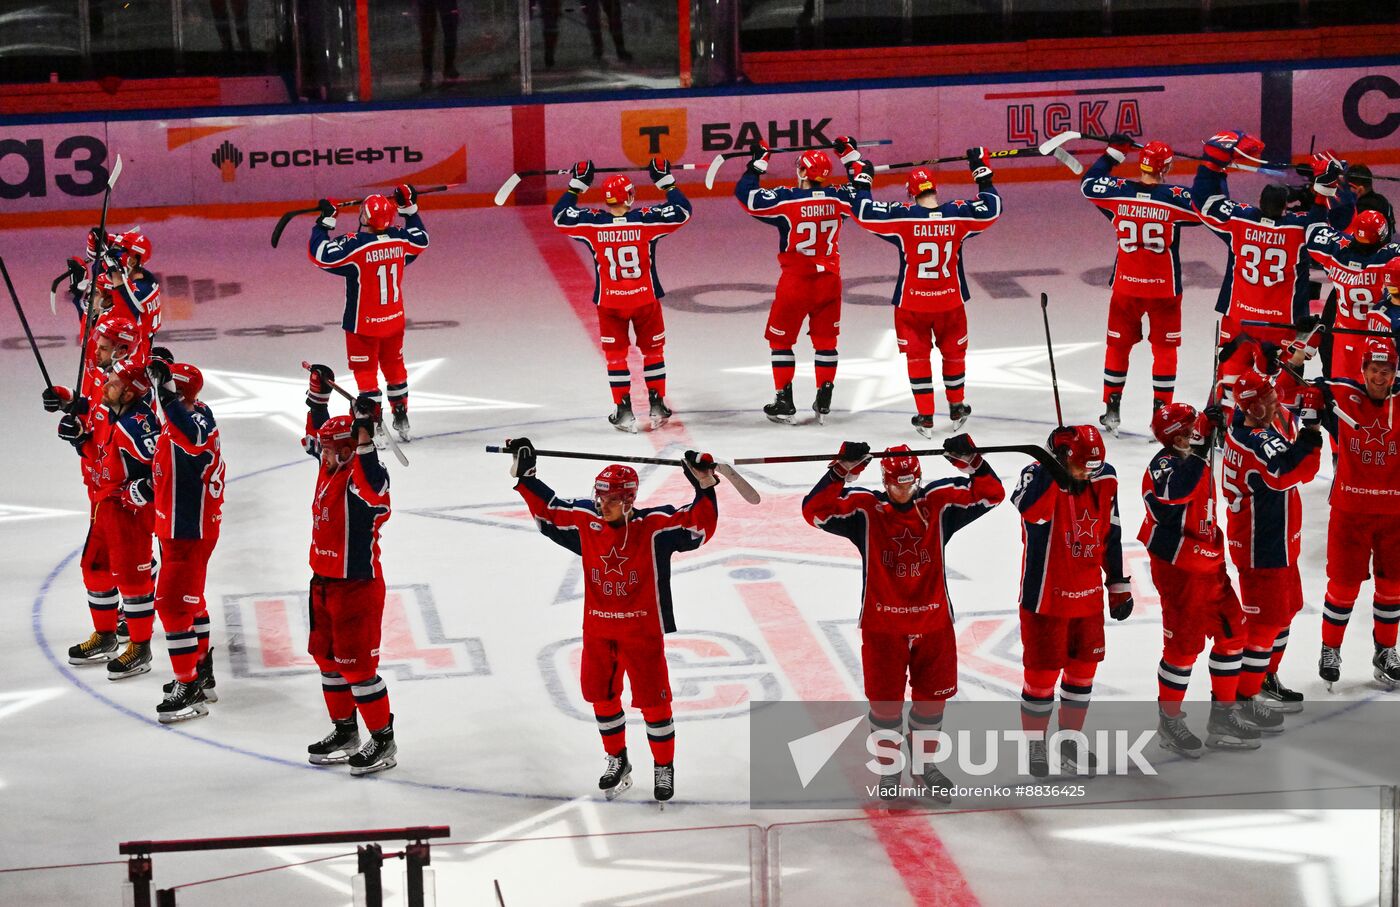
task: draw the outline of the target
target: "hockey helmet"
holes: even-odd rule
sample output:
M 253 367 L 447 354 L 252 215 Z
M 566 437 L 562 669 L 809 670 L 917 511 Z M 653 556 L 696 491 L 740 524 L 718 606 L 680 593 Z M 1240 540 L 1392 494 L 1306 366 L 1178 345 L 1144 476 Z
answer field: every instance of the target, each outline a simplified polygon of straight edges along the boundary
M 919 459 L 909 453 L 911 449 L 908 445 L 902 444 L 885 449 L 887 454 L 898 454 L 881 458 L 883 480 L 886 485 L 910 485 L 917 484 L 922 474 Z
M 362 203 L 359 222 L 376 232 L 386 231 L 392 223 L 397 210 L 396 204 L 383 195 L 375 194 L 365 198 Z
M 615 174 L 607 179 L 603 185 L 603 196 L 606 203 L 612 205 L 631 205 L 635 196 L 635 189 L 631 180 L 623 174 Z
M 201 371 L 194 365 L 186 363 L 171 363 L 168 367 L 178 393 L 186 402 L 192 402 L 197 399 L 202 389 L 204 381 Z
M 320 426 L 316 433 L 317 439 L 323 450 L 332 450 L 352 447 L 353 442 L 353 421 L 351 417 L 342 415 L 329 418 Z
M 1370 364 L 1379 363 L 1389 366 L 1392 370 L 1396 369 L 1398 364 L 1397 350 L 1394 341 L 1380 337 L 1368 337 L 1365 341 L 1363 352 L 1363 370 Z
M 1377 246 L 1386 242 L 1390 237 L 1390 227 L 1382 211 L 1366 210 L 1356 214 L 1349 227 L 1349 232 L 1357 243 L 1368 246 Z
M 620 502 L 626 511 L 632 508 L 636 498 L 639 485 L 638 473 L 632 468 L 621 464 L 611 464 L 603 469 L 596 477 L 594 485 L 594 500 L 600 511 L 604 502 L 611 501 Z
M 1158 407 L 1154 412 L 1151 419 L 1151 430 L 1157 441 L 1166 447 L 1174 447 L 1182 437 L 1190 437 L 1197 419 L 1197 412 L 1193 406 L 1180 402 L 1171 402 Z
M 912 198 L 916 198 L 920 195 L 927 192 L 936 192 L 937 187 L 935 174 L 931 168 L 919 167 L 911 171 L 906 181 L 906 188 L 908 195 Z
M 127 269 L 143 265 L 148 262 L 152 253 L 152 246 L 148 237 L 139 230 L 134 229 L 121 234 L 116 240 L 116 246 L 121 249 L 120 264 Z
M 106 339 L 113 347 L 124 346 L 128 349 L 132 349 L 137 345 L 139 338 L 138 330 L 132 321 L 124 317 L 115 315 L 108 315 L 101 318 L 93 331 L 97 337 Z
M 1173 151 L 1170 146 L 1163 142 L 1153 140 L 1142 146 L 1139 156 L 1139 167 L 1142 172 L 1160 177 L 1165 175 L 1170 169 L 1174 159 Z
M 111 370 L 109 381 L 120 382 L 133 390 L 138 396 L 147 394 L 150 389 L 150 380 L 146 372 L 147 360 L 143 358 L 139 359 L 134 357 L 117 362 Z
M 1382 268 L 1382 285 L 1389 292 L 1393 299 L 1400 298 L 1400 255 L 1389 260 Z
M 1259 405 L 1267 405 L 1271 398 L 1276 398 L 1276 392 L 1270 378 L 1256 370 L 1249 370 L 1235 380 L 1232 389 L 1233 396 L 1236 404 L 1248 411 Z
M 1105 445 L 1098 429 L 1090 425 L 1078 425 L 1058 428 L 1050 434 L 1050 443 L 1054 453 L 1065 463 L 1079 468 L 1091 473 L 1102 467 L 1105 460 Z
M 799 178 L 804 178 L 809 181 L 818 183 L 825 182 L 831 174 L 832 166 L 830 158 L 823 150 L 811 150 L 802 154 L 798 162 L 798 172 Z

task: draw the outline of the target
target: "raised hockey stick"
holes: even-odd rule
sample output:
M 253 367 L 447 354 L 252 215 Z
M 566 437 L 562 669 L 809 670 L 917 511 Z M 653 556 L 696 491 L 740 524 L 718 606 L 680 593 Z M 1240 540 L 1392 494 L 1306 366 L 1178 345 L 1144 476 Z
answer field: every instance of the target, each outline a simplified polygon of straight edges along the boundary
M 12 282 L 3 258 L 0 256 L 0 270 L 27 339 L 48 389 L 53 391 L 53 384 L 26 317 Z
M 977 452 L 983 454 L 1006 453 L 1021 453 L 1034 459 L 1048 469 L 1057 482 L 1068 483 L 1069 477 L 1062 463 L 1049 451 L 1037 445 L 1003 445 L 978 447 Z M 815 454 L 811 455 L 783 455 L 767 457 L 738 458 L 733 461 L 735 465 L 756 465 L 810 462 L 828 462 L 837 458 L 837 454 Z M 870 451 L 870 457 L 875 458 L 898 456 L 942 456 L 946 451 L 942 448 L 931 449 L 890 451 Z
M 408 466 L 409 462 L 406 456 L 401 450 L 389 431 L 385 428 L 381 417 L 378 423 L 379 428 L 387 442 L 389 448 L 401 465 Z M 357 398 L 332 380 L 329 386 L 343 397 L 352 402 Z M 311 371 L 312 365 L 307 361 L 303 360 L 301 364 L 306 371 Z
M 292 219 L 301 215 L 315 213 L 320 211 L 319 206 L 291 210 L 282 214 L 274 228 L 271 238 L 271 246 L 276 248 L 284 231 Z M 423 187 L 414 187 L 417 196 L 445 191 L 462 185 L 462 183 L 449 184 Z M 345 208 L 361 204 L 364 198 L 335 202 L 336 209 Z
M 988 151 L 986 160 L 997 160 L 1028 156 L 1053 156 L 1077 175 L 1083 172 L 1082 164 L 1062 147 L 1068 142 L 1081 136 L 1076 132 L 1066 132 L 1058 135 L 1034 148 L 1024 148 L 993 150 Z M 901 162 L 875 165 L 874 172 L 885 172 L 923 166 L 962 162 L 968 160 L 965 154 L 917 161 Z
M 705 176 L 705 185 L 707 189 L 712 189 L 719 170 L 725 161 L 736 158 L 752 156 L 752 149 L 735 151 L 723 152 L 717 155 L 711 162 Z M 813 144 L 768 149 L 770 154 L 774 154 L 826 150 L 830 148 L 831 144 Z M 860 147 L 867 147 L 893 144 L 892 140 L 886 139 L 860 141 Z
M 529 170 L 512 173 L 498 190 L 493 200 L 496 206 L 503 206 L 524 178 L 546 176 L 569 176 L 570 168 L 558 169 Z M 646 172 L 648 167 L 627 166 L 594 168 L 594 173 L 615 173 Z M 689 163 L 672 163 L 671 170 L 678 171 L 698 170 L 708 165 Z
M 1217 497 L 1215 481 L 1215 467 L 1216 453 L 1215 432 L 1213 431 L 1208 443 L 1207 473 L 1210 484 L 1209 493 L 1208 524 L 1212 532 L 1217 523 Z M 1207 400 L 1207 408 L 1214 406 L 1219 398 L 1220 334 L 1220 319 L 1217 319 L 1213 343 L 1212 368 L 1212 380 Z
M 1292 165 L 1265 162 L 1255 165 L 1246 164 L 1236 161 L 1232 161 L 1230 166 L 1242 171 L 1255 172 L 1274 177 L 1286 177 Z M 1210 160 L 1204 156 L 1180 151 L 1173 149 L 1173 155 L 1200 162 L 1207 162 Z M 1109 137 L 1095 134 L 1082 134 L 1082 138 L 1089 141 L 1107 143 Z M 1143 148 L 1142 143 L 1133 140 L 1133 148 Z
M 1344 335 L 1395 338 L 1397 332 L 1342 328 L 1334 327 L 1320 322 L 1309 334 L 1305 341 L 1310 342 L 1312 337 L 1318 333 L 1327 333 Z M 1291 328 L 1295 326 L 1291 323 L 1244 319 L 1240 321 L 1240 325 L 1279 328 Z
M 684 467 L 684 460 L 675 459 L 631 456 L 540 449 L 535 448 L 535 456 L 645 465 L 654 465 Z M 738 494 L 748 503 L 757 504 L 761 502 L 761 496 L 743 476 L 734 469 L 734 464 L 716 459 L 716 472 L 728 479 Z M 501 445 L 485 445 L 486 453 L 510 453 Z
M 1047 349 L 1052 380 L 1052 387 L 1057 417 L 1057 422 L 1060 428 L 1064 426 L 1059 390 L 1048 316 L 1048 295 L 1042 291 L 1040 298 Z
M 73 386 L 75 398 L 80 392 L 83 385 L 83 377 L 86 367 L 88 345 L 92 328 L 95 322 L 94 301 L 96 278 L 89 280 L 89 287 L 85 296 L 83 309 L 84 325 L 81 343 L 77 377 Z M 117 155 L 105 187 L 100 220 L 95 246 L 96 260 L 100 262 L 107 252 L 106 239 L 106 225 L 111 195 L 123 168 L 121 156 Z
M 65 269 L 65 272 L 56 277 L 51 283 L 49 297 L 51 314 L 56 316 L 57 312 L 56 305 L 56 293 L 58 288 L 64 280 L 69 277 L 69 271 Z

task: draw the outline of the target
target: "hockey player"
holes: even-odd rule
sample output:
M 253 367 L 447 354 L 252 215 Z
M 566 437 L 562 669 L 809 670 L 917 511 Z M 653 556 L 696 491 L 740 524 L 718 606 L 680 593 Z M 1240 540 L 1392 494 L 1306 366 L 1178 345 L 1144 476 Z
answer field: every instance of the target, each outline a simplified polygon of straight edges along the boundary
M 160 399 L 163 421 L 152 465 L 156 537 L 159 543 L 161 568 L 155 584 L 155 607 L 165 633 L 175 679 L 165 686 L 165 698 L 157 707 L 158 721 L 168 724 L 207 714 L 206 702 L 217 701 L 205 588 L 208 563 L 219 536 L 226 473 L 218 430 L 211 409 L 198 398 L 203 385 L 202 373 L 193 365 L 152 359 L 147 369 Z
M 320 667 L 323 696 L 334 727 L 324 739 L 307 747 L 309 761 L 316 765 L 349 764 L 351 774 L 357 776 L 393 768 L 397 764 L 392 712 L 385 680 L 377 674 L 386 586 L 379 560 L 380 533 L 391 512 L 388 473 L 380 461 L 373 440 L 377 402 L 364 393 L 353 402 L 353 416 L 330 417 L 326 403 L 335 376 L 327 366 L 313 365 L 309 380 L 307 433 L 302 446 L 320 461 L 312 512 L 309 653 Z M 361 746 L 357 711 L 371 735 Z
M 160 288 L 155 276 L 145 268 L 152 254 L 152 246 L 148 237 L 138 230 L 129 230 L 117 236 L 111 252 L 115 254 L 115 267 L 106 272 L 106 292 L 112 300 L 113 307 L 137 325 L 146 344 L 150 344 L 162 324 Z
M 408 380 L 402 352 L 406 319 L 401 283 L 405 269 L 428 247 L 429 238 L 418 210 L 416 189 L 407 183 L 396 186 L 393 201 L 380 194 L 370 195 L 361 204 L 358 232 L 332 238 L 337 209 L 332 201 L 320 199 L 320 214 L 311 232 L 309 256 L 318 267 L 345 278 L 345 307 L 342 323 L 346 338 L 347 359 L 360 393 L 382 406 L 379 374 L 383 370 L 392 417 L 392 428 L 405 443 L 411 439 L 408 415 Z M 392 226 L 395 212 L 404 219 L 404 227 Z M 374 412 L 374 423 L 379 424 L 379 411 Z
M 760 188 L 760 180 L 769 170 L 770 148 L 761 141 L 754 148 L 747 169 L 735 186 L 735 194 L 747 214 L 778 228 L 780 274 L 764 335 L 768 342 L 776 398 L 763 409 L 770 421 L 790 424 L 796 414 L 792 386 L 796 366 L 794 345 L 804 320 L 808 321 L 808 331 L 814 350 L 816 397 L 812 407 L 820 422 L 830 411 L 838 362 L 837 345 L 841 316 L 840 233 L 843 219 L 853 211 L 854 191 L 851 186 L 828 187 L 833 165 L 825 151 L 809 150 L 798 158 L 795 187 Z M 861 158 L 854 140 L 844 136 L 836 138 L 833 149 L 845 165 Z
M 905 188 L 913 204 L 877 203 L 869 197 L 873 171 L 865 161 L 853 165 L 852 182 L 857 191 L 856 223 L 898 247 L 900 259 L 893 301 L 897 343 L 905 358 L 917 413 L 911 421 L 921 435 L 932 438 L 934 402 L 930 351 L 937 344 L 942 361 L 942 372 L 952 430 L 959 430 L 971 413 L 964 391 L 968 337 L 966 303 L 970 296 L 961 258 L 962 242 L 993 225 L 1002 211 L 1002 200 L 993 185 L 985 147 L 967 149 L 967 160 L 979 190 L 977 198 L 938 204 L 934 171 L 920 166 L 909 173 Z
M 1022 729 L 1034 738 L 1029 742 L 1030 772 L 1040 778 L 1049 772 L 1046 733 L 1058 681 L 1060 694 L 1059 725 L 1061 731 L 1080 732 L 1086 719 L 1096 668 L 1105 656 L 1104 593 L 1107 589 L 1109 613 L 1114 620 L 1124 621 L 1133 610 L 1132 586 L 1124 571 L 1115 470 L 1105 462 L 1105 447 L 1099 432 L 1091 425 L 1060 427 L 1052 432 L 1047 443 L 1069 475 L 1067 488 L 1059 486 L 1044 465 L 1035 462 L 1024 469 L 1011 499 L 1021 513 L 1024 549 L 1020 598 L 1020 617 L 1024 676 L 1021 713 Z M 1065 772 L 1094 773 L 1096 756 L 1070 735 L 1061 737 L 1057 755 Z
M 606 770 L 597 784 L 610 801 L 631 787 L 631 768 L 626 743 L 626 721 L 621 700 L 624 673 L 632 696 L 632 706 L 642 712 L 654 761 L 654 798 L 662 803 L 673 798 L 675 733 L 663 634 L 676 631 L 670 586 L 670 559 L 676 553 L 695 550 L 714 536 L 717 520 L 716 478 L 712 456 L 687 450 L 683 472 L 695 491 L 694 501 L 684 506 L 634 509 L 639 480 L 631 466 L 609 465 L 595 478 L 593 499 L 564 500 L 535 476 L 537 457 L 529 439 L 508 440 L 505 449 L 514 456 L 510 474 L 543 535 L 581 557 L 585 580 L 581 680 L 583 698 L 592 705 L 607 758 Z
M 1103 156 L 1087 171 L 1080 190 L 1114 226 L 1118 248 L 1113 273 L 1106 342 L 1103 397 L 1106 410 L 1099 423 L 1116 435 L 1121 421 L 1121 403 L 1132 348 L 1142 339 L 1142 318 L 1147 316 L 1153 363 L 1154 408 L 1172 400 L 1181 335 L 1181 302 L 1182 288 L 1179 249 L 1180 227 L 1200 223 L 1188 189 L 1163 182 L 1173 163 L 1173 149 L 1158 140 L 1146 143 L 1139 152 L 1138 179 L 1117 179 L 1110 175 L 1116 165 L 1123 162 L 1134 144 L 1127 135 L 1114 134 Z
M 1378 211 L 1384 215 L 1392 235 L 1395 231 L 1394 208 L 1388 198 L 1374 190 L 1374 179 L 1371 169 L 1365 163 L 1356 163 L 1346 166 L 1345 177 L 1346 184 L 1355 195 L 1357 211 L 1370 210 Z
M 921 484 L 921 464 L 905 444 L 887 449 L 881 461 L 884 493 L 844 484 L 858 476 L 870 459 L 868 443 L 847 441 L 803 502 L 803 515 L 809 524 L 853 542 L 862 554 L 861 651 L 865 695 L 870 705 L 870 728 L 903 734 L 905 686 L 912 688 L 913 702 L 908 724 L 910 753 L 914 754 L 914 733 L 940 730 L 946 703 L 957 691 L 957 653 L 943 552 L 950 537 L 1004 500 L 1004 490 L 995 472 L 979 453 L 968 434 L 948 437 L 945 447 L 947 460 L 970 478 L 949 478 Z M 949 781 L 931 761 L 923 769 L 922 778 L 932 797 L 950 803 Z M 881 779 L 881 797 L 896 797 L 901 774 L 892 772 Z
M 1243 375 L 1233 385 L 1235 408 L 1226 433 L 1222 484 L 1228 505 L 1227 531 L 1230 556 L 1239 574 L 1240 596 L 1246 617 L 1242 672 L 1236 693 L 1245 706 L 1240 716 L 1266 734 L 1283 730 L 1283 713 L 1302 710 L 1302 695 L 1283 686 L 1276 675 L 1287 644 L 1291 619 L 1304 605 L 1298 562 L 1301 540 L 1301 498 L 1296 486 L 1311 480 L 1320 466 L 1322 394 L 1314 387 L 1304 387 L 1298 394 L 1301 429 L 1296 429 L 1292 415 L 1280 406 L 1276 390 L 1269 378 L 1254 370 Z M 1278 704 L 1266 705 L 1259 696 L 1264 692 Z
M 1373 616 L 1373 678 L 1391 689 L 1400 684 L 1400 656 L 1396 656 L 1397 628 L 1400 624 L 1400 388 L 1396 384 L 1397 347 L 1390 339 L 1365 337 L 1361 382 L 1334 379 L 1322 385 L 1328 402 L 1322 422 L 1336 441 L 1337 463 L 1330 499 L 1331 512 L 1327 537 L 1327 588 L 1324 606 L 1319 674 L 1329 688 L 1340 678 L 1340 645 L 1362 584 L 1374 571 Z
M 1336 290 L 1336 297 L 1324 311 L 1324 320 L 1334 328 L 1354 330 L 1391 330 L 1392 315 L 1384 308 L 1389 302 L 1386 296 L 1384 274 L 1387 264 L 1400 256 L 1400 247 L 1390 242 L 1390 229 L 1383 214 L 1377 211 L 1361 211 L 1354 216 L 1346 234 L 1322 226 L 1310 231 L 1306 250 L 1324 268 Z M 1352 381 L 1361 372 L 1364 349 L 1362 338 L 1352 335 L 1336 334 L 1332 337 L 1326 375 Z
M 598 312 L 600 339 L 605 358 L 615 411 L 608 420 L 619 431 L 637 431 L 630 395 L 631 376 L 627 361 L 630 327 L 642 356 L 652 429 L 660 428 L 673 413 L 666 404 L 665 327 L 660 299 L 665 295 L 655 265 L 656 242 L 684 226 L 691 216 L 691 204 L 675 183 L 669 160 L 653 158 L 647 170 L 655 186 L 666 193 L 665 204 L 634 210 L 635 192 L 632 182 L 622 174 L 610 176 L 601 187 L 606 210 L 579 207 L 580 197 L 591 185 L 596 174 L 593 161 L 580 161 L 571 168 L 569 186 L 553 209 L 553 221 L 565 234 L 589 247 L 595 263 L 595 288 L 593 300 Z
M 1163 652 L 1158 668 L 1159 742 L 1162 747 L 1193 759 L 1202 756 L 1202 742 L 1187 725 L 1182 705 L 1195 661 L 1204 649 L 1207 636 L 1213 640 L 1209 661 L 1212 703 L 1205 746 L 1222 749 L 1253 749 L 1259 747 L 1259 731 L 1242 720 L 1236 699 L 1244 641 L 1244 612 L 1226 571 L 1224 535 L 1215 518 L 1215 488 L 1206 453 L 1225 417 L 1214 407 L 1200 413 L 1186 403 L 1174 402 L 1160 406 L 1152 416 L 1152 431 L 1162 447 L 1151 460 L 1141 482 L 1146 513 L 1138 537 L 1147 549 L 1152 578 L 1162 604 Z
M 151 480 L 151 463 L 161 425 L 145 400 L 150 388 L 143 361 L 127 358 L 116 364 L 102 388 L 101 404 L 83 417 L 69 412 L 59 422 L 59 436 L 75 445 L 90 473 L 91 522 L 80 562 L 95 631 L 89 639 L 68 649 L 69 663 L 76 665 L 107 663 L 108 680 L 119 680 L 150 672 L 150 643 L 155 615 L 152 567 L 153 490 Z M 117 656 L 118 603 L 131 636 L 125 650 Z

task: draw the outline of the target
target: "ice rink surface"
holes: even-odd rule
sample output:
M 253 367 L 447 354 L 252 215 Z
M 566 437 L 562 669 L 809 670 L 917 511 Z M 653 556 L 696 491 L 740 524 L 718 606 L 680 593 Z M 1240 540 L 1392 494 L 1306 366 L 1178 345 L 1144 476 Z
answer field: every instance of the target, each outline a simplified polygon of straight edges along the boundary
M 747 903 L 754 896 L 756 826 L 834 818 L 851 821 L 781 829 L 783 903 L 1024 903 L 1120 903 L 1124 895 L 1154 891 L 1195 903 L 1246 885 L 1267 903 L 1358 905 L 1376 902 L 1378 814 L 1060 810 L 878 819 L 851 812 L 749 810 L 747 704 L 752 699 L 860 699 L 857 551 L 804 524 L 798 505 L 824 467 L 820 463 L 747 469 L 765 502 L 752 507 L 722 486 L 716 539 L 673 565 L 678 633 L 669 640 L 677 726 L 677 800 L 663 813 L 650 800 L 651 761 L 639 715 L 628 709 L 636 788 L 615 803 L 595 797 L 602 747 L 577 684 L 582 585 L 576 559 L 536 533 L 512 487 L 507 460 L 482 446 L 527 434 L 540 447 L 674 457 L 692 446 L 725 457 L 833 451 L 844 438 L 919 445 L 903 359 L 896 353 L 889 302 L 896 252 L 848 221 L 843 233 L 845 300 L 834 411 L 824 427 L 812 423 L 811 345 L 798 345 L 799 426 L 770 425 L 759 409 L 773 397 L 763 325 L 777 270 L 775 233 L 726 198 L 697 200 L 693 221 L 658 247 L 667 318 L 670 426 L 628 437 L 613 430 L 583 248 L 552 229 L 546 207 L 424 212 L 432 246 L 405 277 L 413 430 L 408 469 L 390 461 L 394 513 L 382 536 L 389 593 L 381 674 L 390 682 L 400 766 L 365 780 L 306 764 L 304 747 L 328 729 L 315 668 L 304 653 L 309 507 L 316 466 L 300 449 L 305 359 L 327 362 L 346 380 L 339 281 L 306 261 L 304 218 L 271 250 L 269 222 L 179 218 L 145 224 L 165 291 L 165 344 L 203 370 L 231 478 L 208 586 L 220 697 L 206 718 L 165 728 L 154 717 L 169 665 L 158 630 L 153 673 L 113 684 L 101 668 L 70 668 L 64 653 L 91 631 L 78 564 L 86 507 L 76 459 L 39 405 L 40 380 L 14 317 L 6 315 L 0 366 L 7 397 L 0 522 L 4 607 L 0 612 L 1 867 L 116 859 L 118 841 L 450 823 L 454 842 L 722 826 L 734 828 L 433 849 L 440 904 L 492 904 L 491 880 L 500 878 L 507 904 Z M 980 444 L 1041 443 L 1055 423 L 1037 294 L 1048 291 L 1066 419 L 1093 423 L 1099 413 L 1112 232 L 1070 181 L 1006 184 L 1002 221 L 964 248 L 971 286 L 967 429 Z M 957 536 L 947 552 L 961 654 L 959 699 L 1014 699 L 1020 690 L 1017 584 L 1021 546 L 1017 512 L 1007 503 Z M 1125 624 L 1111 624 L 1095 698 L 1155 700 L 1161 617 L 1137 533 L 1151 399 L 1147 344 L 1132 359 L 1122 439 L 1109 439 L 1138 609 Z M 57 381 L 72 382 L 71 309 L 48 315 L 46 286 L 84 239 L 81 227 L 0 232 L 4 254 Z M 1199 227 L 1182 239 L 1186 294 L 1178 398 L 1200 405 L 1207 389 L 1223 244 Z M 1295 622 L 1282 678 L 1311 698 L 1327 695 L 1316 677 L 1330 465 L 1304 492 L 1303 574 L 1308 605 Z M 181 891 L 181 904 L 349 904 L 351 859 Z M 116 904 L 122 866 L 0 876 L 0 904 Z M 335 853 L 334 849 L 157 857 L 160 886 Z M 1341 698 L 1384 697 L 1370 680 L 1369 583 L 1345 644 Z M 599 464 L 542 459 L 539 477 L 565 495 L 586 496 Z M 676 469 L 643 469 L 642 504 L 689 501 L 690 489 Z M 1188 692 L 1201 725 L 1209 692 L 1203 656 Z M 999 455 L 991 459 L 1009 487 L 1026 461 Z M 973 191 L 957 172 L 942 197 Z M 1259 185 L 1239 177 L 1234 191 L 1251 198 Z M 925 478 L 951 472 L 930 458 Z

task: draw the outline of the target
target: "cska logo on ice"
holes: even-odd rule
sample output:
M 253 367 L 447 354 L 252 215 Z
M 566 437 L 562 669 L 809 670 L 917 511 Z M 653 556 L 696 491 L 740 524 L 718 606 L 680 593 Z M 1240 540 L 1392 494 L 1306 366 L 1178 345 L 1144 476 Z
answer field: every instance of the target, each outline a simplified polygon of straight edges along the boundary
M 1006 105 L 1006 132 L 1008 146 L 1034 146 L 1058 134 L 1072 130 L 1088 135 L 1107 135 L 1118 132 L 1137 138 L 1144 134 L 1141 100 L 1136 95 L 1140 93 L 1157 93 L 1166 90 L 1163 85 L 1145 85 L 1126 89 L 1113 87 L 1025 92 L 993 92 L 984 96 L 987 101 L 1016 101 Z
M 446 635 L 429 586 L 413 584 L 387 587 L 379 658 L 381 674 L 404 680 L 491 674 L 481 639 L 473 637 L 453 637 Z M 309 625 L 307 591 L 250 593 L 224 597 L 225 620 L 229 635 L 229 659 L 234 675 L 241 677 L 303 676 L 307 670 L 316 670 L 314 660 L 306 653 Z

